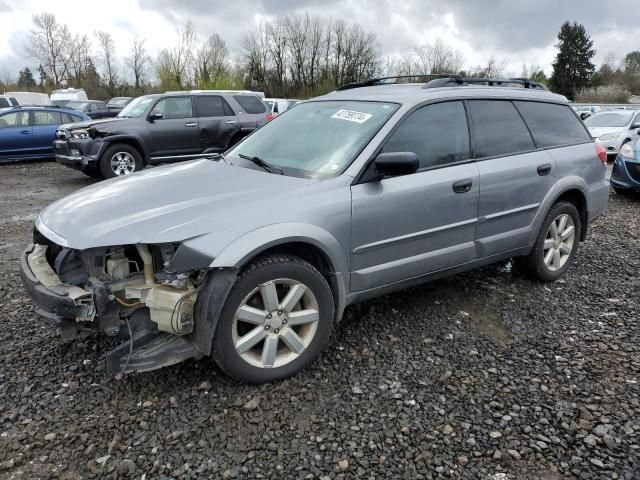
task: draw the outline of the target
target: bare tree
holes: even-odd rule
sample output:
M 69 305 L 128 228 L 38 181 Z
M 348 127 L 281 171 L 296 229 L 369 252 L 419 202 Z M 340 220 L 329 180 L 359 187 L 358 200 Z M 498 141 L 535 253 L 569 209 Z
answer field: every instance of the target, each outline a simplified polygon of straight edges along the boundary
M 203 86 L 214 85 L 225 74 L 228 68 L 229 52 L 225 41 L 215 32 L 204 42 L 197 51 L 195 62 L 195 73 L 196 83 Z
M 146 40 L 136 37 L 133 42 L 129 56 L 125 58 L 125 63 L 132 71 L 134 79 L 134 86 L 137 92 L 141 92 L 148 64 L 150 60 L 144 45 L 145 41 Z
M 72 36 L 67 26 L 58 22 L 54 14 L 46 13 L 43 13 L 32 16 L 34 28 L 30 30 L 26 51 L 29 56 L 39 61 L 53 82 L 55 86 L 59 86 L 64 79 L 68 76 L 68 70 L 73 42 Z
M 506 62 L 499 60 L 493 55 L 492 55 L 487 59 L 487 63 L 483 66 L 476 66 L 473 72 L 473 76 L 484 78 L 499 78 L 503 76 L 506 66 Z
M 98 57 L 102 64 L 103 68 L 103 76 L 107 93 L 111 96 L 115 97 L 119 81 L 119 74 L 116 62 L 115 45 L 110 33 L 98 30 L 94 33 L 98 42 Z
M 194 57 L 193 53 L 195 47 L 196 37 L 192 22 L 189 19 L 186 24 L 178 28 L 178 44 L 172 48 L 161 51 L 156 62 L 156 72 L 162 84 L 166 87 L 182 89 L 191 84 L 190 74 L 193 72 Z

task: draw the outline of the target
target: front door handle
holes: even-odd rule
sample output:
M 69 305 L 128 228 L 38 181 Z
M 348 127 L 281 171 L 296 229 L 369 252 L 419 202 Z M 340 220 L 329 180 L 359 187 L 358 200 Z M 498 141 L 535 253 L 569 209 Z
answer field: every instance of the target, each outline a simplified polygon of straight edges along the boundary
M 20 132 L 20 133 L 24 135 L 28 135 L 32 133 L 30 130 L 24 130 Z
M 235 120 L 231 120 L 223 122 L 227 125 L 233 125 L 237 123 Z
M 470 191 L 472 186 L 472 179 L 465 179 L 454 182 L 452 185 L 453 191 L 458 194 L 465 193 Z
M 197 127 L 198 125 L 198 123 L 196 122 L 188 122 L 190 123 L 185 123 L 185 126 L 188 127 Z
M 544 176 L 548 175 L 551 171 L 552 167 L 551 164 L 544 164 L 537 167 L 537 172 L 539 176 Z

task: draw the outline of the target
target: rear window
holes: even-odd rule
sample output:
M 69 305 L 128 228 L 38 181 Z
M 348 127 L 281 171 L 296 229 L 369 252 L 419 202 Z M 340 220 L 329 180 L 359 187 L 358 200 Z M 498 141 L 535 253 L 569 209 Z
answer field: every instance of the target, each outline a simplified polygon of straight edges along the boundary
M 571 111 L 569 106 L 545 103 L 525 101 L 519 101 L 514 103 L 522 115 L 532 134 L 535 142 L 538 147 L 550 147 L 580 143 L 590 142 L 591 138 L 574 113 Z
M 468 102 L 473 124 L 475 139 L 476 158 L 480 158 L 514 154 L 534 150 L 535 146 L 528 130 L 519 113 L 510 101 L 496 100 L 472 100 Z
M 252 95 L 235 95 L 233 98 L 237 101 L 244 110 L 245 113 L 252 114 L 258 114 L 266 112 L 266 107 L 262 101 L 256 96 Z

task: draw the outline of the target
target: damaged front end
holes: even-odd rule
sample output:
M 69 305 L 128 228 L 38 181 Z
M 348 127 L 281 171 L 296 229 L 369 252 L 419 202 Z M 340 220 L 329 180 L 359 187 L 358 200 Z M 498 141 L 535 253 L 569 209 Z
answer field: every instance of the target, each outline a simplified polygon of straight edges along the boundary
M 121 336 L 127 340 L 107 354 L 107 368 L 111 372 L 147 371 L 178 363 L 188 358 L 199 357 L 209 353 L 208 348 L 199 348 L 194 338 L 196 303 L 200 292 L 206 284 L 209 271 L 205 268 L 176 272 L 168 271 L 178 246 L 173 244 L 153 245 L 129 245 L 76 250 L 53 243 L 35 230 L 33 243 L 21 256 L 21 269 L 23 280 L 40 316 L 60 329 L 65 341 L 97 331 L 109 336 Z

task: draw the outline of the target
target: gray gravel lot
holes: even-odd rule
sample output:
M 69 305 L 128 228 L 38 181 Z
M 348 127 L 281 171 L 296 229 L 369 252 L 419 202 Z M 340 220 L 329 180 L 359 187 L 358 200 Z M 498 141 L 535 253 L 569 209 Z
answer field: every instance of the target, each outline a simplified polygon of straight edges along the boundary
M 188 362 L 156 372 L 130 375 L 120 381 L 105 372 L 102 356 L 111 344 L 96 337 L 66 345 L 36 318 L 18 275 L 18 256 L 29 240 L 33 221 L 38 210 L 55 199 L 93 182 L 82 175 L 52 163 L 24 163 L 0 167 L 0 478 L 192 478 L 484 478 L 489 479 L 640 478 L 640 196 L 611 196 L 607 214 L 596 222 L 565 279 L 553 284 L 531 283 L 506 265 L 486 268 L 388 296 L 349 310 L 326 353 L 300 376 L 277 384 L 254 387 L 237 384 L 222 375 L 210 359 Z

